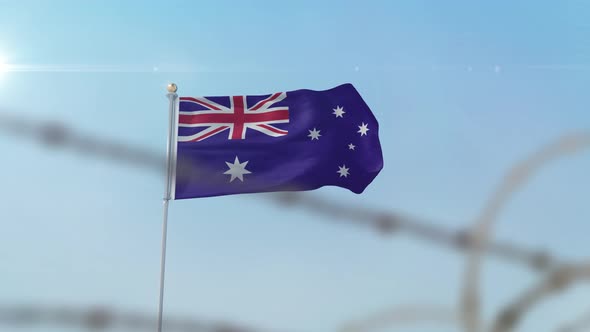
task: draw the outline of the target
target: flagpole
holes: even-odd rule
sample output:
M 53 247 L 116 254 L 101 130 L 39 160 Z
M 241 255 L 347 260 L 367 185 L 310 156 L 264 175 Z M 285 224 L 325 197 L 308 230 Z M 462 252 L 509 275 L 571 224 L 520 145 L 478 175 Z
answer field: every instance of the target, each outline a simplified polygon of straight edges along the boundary
M 157 323 L 157 331 L 162 332 L 163 319 L 163 305 L 164 295 L 165 273 L 166 258 L 167 236 L 167 230 L 169 203 L 173 196 L 173 190 L 172 186 L 175 162 L 175 158 L 174 154 L 176 141 L 175 137 L 176 129 L 176 106 L 178 95 L 176 94 L 177 90 L 176 84 L 172 83 L 167 86 L 169 105 L 169 121 L 167 145 L 166 185 L 165 194 L 163 201 L 163 219 L 162 228 L 161 251 L 160 279 L 159 292 L 158 316 Z

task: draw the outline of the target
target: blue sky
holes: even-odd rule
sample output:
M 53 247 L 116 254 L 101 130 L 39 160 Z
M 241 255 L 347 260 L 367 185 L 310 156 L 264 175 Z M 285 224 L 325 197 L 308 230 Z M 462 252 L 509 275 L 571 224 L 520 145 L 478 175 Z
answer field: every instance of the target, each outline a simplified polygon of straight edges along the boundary
M 336 201 L 411 214 L 455 229 L 466 225 L 475 218 L 496 183 L 512 164 L 564 134 L 589 129 L 590 6 L 583 1 L 542 2 L 532 1 L 326 1 L 164 1 L 0 1 L 0 57 L 10 68 L 0 75 L 0 107 L 32 119 L 62 121 L 87 134 L 126 142 L 164 153 L 167 125 L 165 86 L 172 81 L 179 85 L 179 95 L 259 94 L 304 88 L 325 89 L 347 82 L 353 83 L 379 119 L 386 168 L 361 196 L 334 188 L 325 188 L 311 194 Z M 344 322 L 399 304 L 429 303 L 456 306 L 464 261 L 462 255 L 402 236 L 384 237 L 309 213 L 279 207 L 256 195 L 172 202 L 170 218 L 166 313 L 226 320 L 292 331 L 333 331 Z M 38 146 L 1 135 L 2 231 L 0 235 L 0 302 L 87 305 L 102 304 L 156 313 L 161 209 L 163 180 L 154 172 Z M 528 246 L 548 249 L 569 259 L 586 258 L 590 156 L 587 152 L 551 164 L 512 200 L 499 219 L 498 237 Z M 537 277 L 528 271 L 494 259 L 487 261 L 484 280 L 485 308 L 487 317 Z M 589 289 L 581 287 L 535 310 L 523 323 L 523 332 L 551 328 L 588 310 Z M 430 331 L 434 326 L 420 325 L 403 331 Z

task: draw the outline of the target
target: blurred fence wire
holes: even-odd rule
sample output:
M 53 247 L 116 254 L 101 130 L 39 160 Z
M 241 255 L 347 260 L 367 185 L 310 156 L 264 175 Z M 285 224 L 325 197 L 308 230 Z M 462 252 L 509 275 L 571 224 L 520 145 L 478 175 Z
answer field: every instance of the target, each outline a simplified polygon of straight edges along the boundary
M 84 309 L 63 306 L 59 307 L 25 306 L 0 305 L 0 325 L 22 326 L 38 326 L 47 327 L 52 326 L 62 328 L 83 328 L 95 331 L 99 330 L 120 329 L 131 331 L 151 331 L 156 329 L 156 320 L 154 315 L 148 315 L 143 313 L 127 312 L 106 307 L 96 307 Z M 184 318 L 166 318 L 164 322 L 165 331 L 184 332 L 270 332 L 270 330 L 254 329 L 235 325 L 228 322 L 208 322 L 204 320 L 199 320 Z
M 516 244 L 492 240 L 492 232 L 496 217 L 514 192 L 523 186 L 538 168 L 555 159 L 590 148 L 590 132 L 565 136 L 514 166 L 503 179 L 472 226 L 461 229 L 450 229 L 434 222 L 390 211 L 377 211 L 373 208 L 331 202 L 310 194 L 289 192 L 262 195 L 270 202 L 293 208 L 302 208 L 340 223 L 364 227 L 385 235 L 402 234 L 430 243 L 459 251 L 466 254 L 467 262 L 464 273 L 464 282 L 458 308 L 452 309 L 429 305 L 409 307 L 399 307 L 377 313 L 366 318 L 345 324 L 342 331 L 351 332 L 366 332 L 405 323 L 418 322 L 441 322 L 457 325 L 467 332 L 489 331 L 494 332 L 513 331 L 528 311 L 551 295 L 565 290 L 579 282 L 590 281 L 590 264 L 586 262 L 575 264 L 556 257 L 547 251 L 530 249 Z M 0 131 L 6 134 L 29 138 L 49 147 L 62 148 L 78 153 L 151 169 L 163 176 L 165 167 L 164 155 L 150 150 L 83 134 L 60 122 L 32 120 L 0 110 Z M 515 263 L 528 267 L 540 275 L 539 283 L 526 290 L 500 311 L 489 324 L 483 324 L 481 320 L 479 283 L 483 254 L 492 255 L 508 262 Z M 0 307 L 0 323 L 13 323 L 36 322 L 43 319 L 64 325 L 76 324 L 82 326 L 104 328 L 115 322 L 129 329 L 151 329 L 154 321 L 147 317 L 105 310 L 67 311 L 44 309 Z M 168 321 L 169 330 L 222 332 L 233 331 L 255 331 L 226 325 L 212 326 L 196 322 Z M 590 320 L 585 317 L 575 322 L 558 328 L 558 332 L 575 331 L 581 326 L 588 326 Z M 187 165 L 197 170 L 199 165 Z
M 527 312 L 551 296 L 564 291 L 580 282 L 590 282 L 590 261 L 576 264 L 566 264 L 550 272 L 537 283 L 517 296 L 515 300 L 507 305 L 504 309 L 500 311 L 493 323 L 490 331 L 497 332 L 512 331 Z
M 322 216 L 329 217 L 339 223 L 364 227 L 385 235 L 404 234 L 425 241 L 464 252 L 473 245 L 470 234 L 465 230 L 452 230 L 435 223 L 389 211 L 378 211 L 374 208 L 334 203 L 309 193 L 286 192 L 261 195 L 269 198 L 268 201 L 294 208 L 299 207 Z M 6 134 L 27 138 L 49 147 L 66 149 L 74 153 L 107 159 L 117 163 L 129 164 L 153 170 L 164 176 L 165 168 L 165 157 L 162 153 L 105 139 L 82 134 L 62 122 L 33 120 L 0 111 L 0 130 Z M 558 263 L 557 259 L 542 250 L 535 250 L 504 242 L 492 242 L 486 245 L 485 251 L 507 261 L 525 265 L 535 270 L 544 270 Z M 198 166 L 189 165 L 194 168 Z
M 480 306 L 479 278 L 482 262 L 482 252 L 491 238 L 494 224 L 500 212 L 515 192 L 526 184 L 539 169 L 554 160 L 590 148 L 590 133 L 580 133 L 565 136 L 549 144 L 514 166 L 509 171 L 506 176 L 502 179 L 495 192 L 492 194 L 473 227 L 473 235 L 474 244 L 468 254 L 463 291 L 461 295 L 461 305 L 462 321 L 465 331 L 476 332 L 481 329 Z M 507 331 L 512 330 L 513 322 L 517 321 L 523 312 L 519 306 L 506 308 L 505 314 L 499 316 L 498 320 L 494 325 L 493 331 Z M 566 272 L 574 267 L 566 265 Z M 556 271 L 562 271 L 562 266 Z

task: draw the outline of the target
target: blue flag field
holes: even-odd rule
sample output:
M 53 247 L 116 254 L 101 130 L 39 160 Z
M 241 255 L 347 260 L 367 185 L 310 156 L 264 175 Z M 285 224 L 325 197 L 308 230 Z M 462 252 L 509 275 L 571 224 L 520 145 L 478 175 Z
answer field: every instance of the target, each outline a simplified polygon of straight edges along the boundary
M 328 185 L 346 188 L 355 193 L 362 193 L 384 166 L 378 131 L 378 122 L 356 89 L 350 84 L 345 84 L 332 89 L 323 91 L 300 90 L 257 96 L 193 97 L 181 97 L 179 103 L 178 126 L 178 142 L 176 148 L 176 175 L 174 189 L 175 199 L 180 199 L 260 192 L 312 190 Z

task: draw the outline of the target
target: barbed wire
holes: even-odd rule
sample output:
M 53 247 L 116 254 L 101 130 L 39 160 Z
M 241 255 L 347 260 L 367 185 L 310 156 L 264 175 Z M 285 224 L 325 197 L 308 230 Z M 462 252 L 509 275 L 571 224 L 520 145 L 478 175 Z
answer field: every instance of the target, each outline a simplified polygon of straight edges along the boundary
M 478 290 L 483 253 L 493 255 L 506 261 L 524 265 L 544 276 L 539 283 L 526 291 L 498 313 L 491 325 L 490 332 L 510 332 L 532 307 L 550 295 L 565 289 L 574 283 L 590 279 L 590 265 L 568 263 L 546 251 L 529 249 L 512 243 L 492 241 L 491 236 L 494 223 L 501 209 L 515 191 L 519 189 L 541 166 L 554 159 L 590 147 L 590 132 L 566 136 L 545 147 L 511 169 L 490 198 L 472 228 L 454 229 L 399 213 L 327 201 L 315 195 L 290 192 L 267 194 L 269 201 L 293 208 L 298 207 L 326 217 L 330 220 L 365 227 L 386 235 L 402 233 L 427 242 L 454 249 L 467 254 L 467 263 L 464 276 L 464 284 L 458 312 L 437 306 L 409 307 L 397 307 L 345 325 L 346 331 L 367 331 L 403 322 L 436 321 L 459 324 L 467 332 L 479 332 L 482 327 L 479 315 L 481 297 Z M 0 131 L 10 134 L 32 138 L 47 146 L 68 148 L 72 151 L 136 165 L 153 169 L 163 174 L 165 161 L 161 154 L 142 148 L 80 134 L 62 123 L 49 121 L 33 121 L 5 113 L 0 113 Z M 89 320 L 89 313 L 77 312 L 78 323 Z M 250 331 L 252 330 L 198 330 L 203 331 Z M 198 165 L 180 165 L 197 169 Z M 0 314 L 0 321 L 5 317 Z
M 125 163 L 155 170 L 159 172 L 165 172 L 166 161 L 164 157 L 159 153 L 140 147 L 91 136 L 83 134 L 61 122 L 52 120 L 43 121 L 27 119 L 19 115 L 0 112 L 0 131 L 13 136 L 28 138 L 33 140 L 47 147 L 68 149 L 72 152 L 84 155 L 99 157 L 114 161 L 120 163 Z
M 421 240 L 464 252 L 473 245 L 470 234 L 463 229 L 453 230 L 440 225 L 389 211 L 377 211 L 373 208 L 331 202 L 309 193 L 286 192 L 262 195 L 283 206 L 304 208 L 313 213 L 327 217 L 339 223 L 346 223 L 367 228 L 384 235 L 405 234 Z M 82 134 L 61 122 L 32 120 L 5 112 L 0 112 L 0 131 L 8 134 L 31 139 L 48 147 L 68 149 L 75 153 L 103 158 L 117 162 L 152 169 L 163 175 L 165 171 L 165 158 L 162 154 L 140 147 Z M 542 271 L 558 264 L 559 260 L 544 250 L 533 250 L 507 242 L 490 242 L 484 250 L 490 254 L 510 262 L 524 265 L 535 270 Z M 195 165 L 180 165 L 180 167 L 198 167 Z
M 491 241 L 491 234 L 494 221 L 503 206 L 517 189 L 524 185 L 540 167 L 553 160 L 568 154 L 575 153 L 590 147 L 590 132 L 565 136 L 539 150 L 528 158 L 512 167 L 500 183 L 497 190 L 490 198 L 473 228 L 474 235 L 469 236 L 471 243 L 468 249 L 467 264 L 464 280 L 463 290 L 460 295 L 459 312 L 461 326 L 465 332 L 478 332 L 482 329 L 479 315 L 480 296 L 478 291 L 479 275 L 479 270 L 482 263 L 482 254 Z M 493 322 L 490 331 L 495 332 L 506 332 L 511 331 L 515 325 L 528 311 L 533 305 L 548 293 L 557 292 L 574 282 L 586 279 L 586 274 L 590 269 L 585 265 L 578 265 L 571 263 L 560 263 L 547 270 L 551 273 L 542 283 L 518 298 L 515 302 L 502 309 Z M 385 325 L 390 326 L 400 321 L 391 317 L 396 317 L 396 312 L 386 311 L 368 318 L 357 325 L 355 332 L 367 332 L 373 330 L 377 326 Z M 423 311 L 420 321 L 427 321 L 431 319 L 431 312 Z
M 503 309 L 499 313 L 490 330 L 492 332 L 505 332 L 512 331 L 526 314 L 535 306 L 550 296 L 554 294 L 562 292 L 579 282 L 590 282 L 590 261 L 574 264 L 567 264 L 560 267 L 551 272 L 538 283 L 527 289 Z
M 33 327 L 38 325 L 60 327 L 64 328 L 71 327 L 80 327 L 92 330 L 106 330 L 117 328 L 142 331 L 155 330 L 156 322 L 154 315 L 149 315 L 133 312 L 127 312 L 103 306 L 99 306 L 83 309 L 65 306 L 45 307 L 36 305 L 16 306 L 0 305 L 0 325 L 25 326 Z M 185 318 L 166 318 L 164 322 L 165 331 L 186 332 L 271 332 L 271 330 L 256 329 L 221 321 L 215 322 Z
M 565 136 L 545 146 L 521 162 L 512 167 L 507 174 L 501 181 L 496 190 L 488 200 L 480 215 L 476 220 L 473 227 L 473 238 L 474 242 L 468 256 L 464 277 L 464 285 L 460 300 L 461 306 L 461 315 L 463 327 L 467 332 L 477 332 L 481 329 L 479 284 L 482 261 L 482 255 L 492 235 L 493 227 L 499 213 L 514 193 L 524 185 L 541 167 L 558 158 L 590 148 L 590 133 L 580 133 Z
M 462 229 L 455 230 L 437 224 L 399 213 L 394 213 L 387 211 L 379 211 L 356 205 L 331 202 L 312 194 L 286 193 L 281 193 L 271 196 L 282 204 L 293 207 L 299 207 L 311 212 L 327 217 L 331 220 L 340 224 L 347 222 L 351 224 L 370 228 L 383 235 L 392 235 L 398 233 L 402 233 L 423 241 L 463 252 L 468 251 L 473 247 L 473 241 L 470 233 Z M 543 271 L 561 263 L 559 259 L 554 257 L 546 251 L 528 249 L 508 242 L 494 242 L 487 244 L 486 253 L 513 263 L 522 264 L 536 271 Z
M 493 224 L 500 211 L 513 193 L 526 183 L 538 169 L 552 160 L 590 148 L 590 132 L 565 136 L 543 148 L 522 162 L 515 165 L 501 182 L 496 192 L 492 195 L 473 228 L 472 245 L 469 249 L 463 290 L 460 303 L 460 313 L 462 328 L 467 332 L 477 332 L 482 330 L 479 315 L 480 296 L 478 291 L 479 275 L 479 270 L 482 263 L 482 254 L 491 235 Z M 552 294 L 561 292 L 577 282 L 590 281 L 590 263 L 579 264 L 565 263 L 551 269 L 547 276 L 537 284 L 528 289 L 507 306 L 501 309 L 492 323 L 490 332 L 512 332 L 520 320 L 537 304 Z M 428 312 L 422 314 L 422 320 L 429 320 Z M 378 317 L 387 317 L 387 312 Z M 366 328 L 358 331 L 370 331 Z

